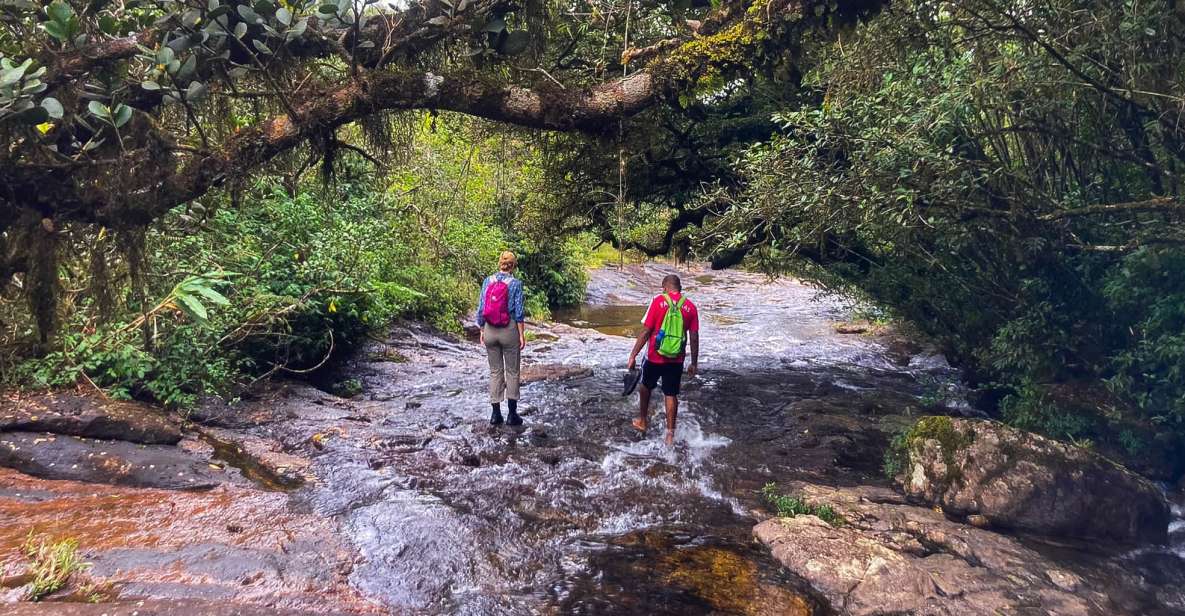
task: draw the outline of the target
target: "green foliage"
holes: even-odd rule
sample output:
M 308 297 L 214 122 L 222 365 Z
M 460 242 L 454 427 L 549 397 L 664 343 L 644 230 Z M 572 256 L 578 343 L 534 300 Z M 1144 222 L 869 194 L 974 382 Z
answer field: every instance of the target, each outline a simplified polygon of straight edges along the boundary
M 1085 414 L 1080 410 L 1070 410 L 1057 403 L 1045 390 L 1030 383 L 1026 383 L 1017 388 L 1015 393 L 1008 395 L 1001 403 L 1002 417 L 1011 425 L 1026 430 L 1044 433 L 1057 438 L 1079 442 L 1093 437 L 1101 432 L 1100 419 L 1096 414 Z
M 78 542 L 74 539 L 70 539 L 54 542 L 44 537 L 36 537 L 31 530 L 21 550 L 30 561 L 30 573 L 33 579 L 29 584 L 26 598 L 31 601 L 38 601 L 64 588 L 72 575 L 87 570 L 91 565 L 83 561 L 78 552 Z
M 909 460 L 908 441 L 909 429 L 899 431 L 895 434 L 884 454 L 882 466 L 882 470 L 886 478 L 893 480 L 909 469 Z
M 242 193 L 239 203 L 198 204 L 170 214 L 141 239 L 128 238 L 125 244 L 144 247 L 143 290 L 131 279 L 131 265 L 102 234 L 89 261 L 103 266 L 71 306 L 55 348 L 38 358 L 25 360 L 7 379 L 16 384 L 39 387 L 71 386 L 88 380 L 114 397 L 150 399 L 178 409 L 193 406 L 206 393 L 234 397 L 241 386 L 274 372 L 304 375 L 324 370 L 372 335 L 379 336 L 398 319 L 424 320 L 445 331 L 460 332 L 462 318 L 475 307 L 480 280 L 494 270 L 499 252 L 508 248 L 518 251 L 530 315 L 546 319 L 551 306 L 579 302 L 583 297 L 587 242 L 557 238 L 533 242 L 531 202 L 487 207 L 489 201 L 525 193 L 538 179 L 534 152 L 521 148 L 506 159 L 504 140 L 491 137 L 473 141 L 472 124 L 454 118 L 420 126 L 412 164 L 389 185 L 373 183 L 359 158 L 339 159 L 331 186 L 303 182 L 295 191 L 267 178 Z M 355 383 L 339 383 L 342 395 L 356 393 Z M 115 295 L 115 307 L 102 308 L 103 294 Z
M 1111 359 L 1113 374 L 1107 381 L 1113 392 L 1132 397 L 1137 405 L 1155 422 L 1174 427 L 1179 430 L 1185 429 L 1185 282 L 1181 273 L 1185 268 L 1185 251 L 1150 249 L 1145 248 L 1130 255 L 1104 277 L 1103 294 L 1112 313 L 1125 317 L 1118 324 L 1128 332 L 1127 344 L 1119 348 Z
M 944 416 L 927 416 L 919 419 L 910 427 L 895 435 L 885 453 L 882 469 L 887 477 L 891 479 L 910 471 L 910 463 L 911 451 L 921 443 L 927 441 L 934 441 L 938 443 L 947 469 L 947 481 L 957 480 L 961 475 L 956 466 L 956 454 L 974 443 L 974 432 L 962 432 L 956 429 L 950 417 Z
M 772 507 L 779 517 L 795 517 L 801 515 L 811 515 L 819 518 L 829 525 L 838 527 L 844 525 L 847 521 L 829 505 L 819 505 L 810 503 L 800 498 L 781 494 L 775 483 L 767 483 L 762 489 L 761 493 L 766 502 Z
M 588 248 L 576 238 L 565 241 L 552 241 L 542 244 L 520 243 L 517 248 L 519 261 L 519 276 L 523 279 L 528 313 L 537 318 L 549 318 L 551 308 L 574 306 L 583 302 L 588 279 L 584 265 L 587 260 Z
M 870 299 L 937 340 L 951 360 L 965 368 L 972 385 L 1007 392 L 999 412 L 1013 424 L 1060 438 L 1089 439 L 1131 451 L 1151 432 L 1157 440 L 1185 444 L 1185 297 L 1179 273 L 1185 262 L 1179 177 L 1185 168 L 1185 129 L 1157 120 L 1176 106 L 1185 70 L 1185 49 L 1179 40 L 1151 34 L 1182 25 L 1182 16 L 1148 4 L 1050 2 L 1037 7 L 974 1 L 966 3 L 908 2 L 860 27 L 842 45 L 814 49 L 819 64 L 804 77 L 803 107 L 776 113 L 779 133 L 748 148 L 735 164 L 739 189 L 726 191 L 731 208 L 707 219 L 695 237 L 721 254 L 745 249 L 756 267 L 808 277 L 830 290 Z M 1049 394 L 1063 385 L 1105 382 L 1111 391 L 1092 406 Z M 713 192 L 707 206 L 723 199 Z

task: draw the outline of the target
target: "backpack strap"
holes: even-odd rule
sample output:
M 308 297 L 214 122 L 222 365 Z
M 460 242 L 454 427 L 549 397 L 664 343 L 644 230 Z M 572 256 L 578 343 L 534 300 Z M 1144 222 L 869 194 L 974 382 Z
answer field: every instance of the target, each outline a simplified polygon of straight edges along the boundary
M 686 299 L 683 295 L 677 303 L 668 295 L 670 294 L 664 292 L 662 295 L 668 304 L 668 308 L 673 307 L 679 310 L 681 310 L 686 301 Z

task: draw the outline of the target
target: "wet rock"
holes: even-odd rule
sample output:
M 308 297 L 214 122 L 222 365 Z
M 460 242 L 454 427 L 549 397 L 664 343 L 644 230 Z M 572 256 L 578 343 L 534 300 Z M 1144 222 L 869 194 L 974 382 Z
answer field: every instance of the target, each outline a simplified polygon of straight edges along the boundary
M 61 479 L 117 485 L 174 489 L 199 489 L 210 488 L 226 481 L 226 475 L 209 467 L 206 459 L 177 447 L 158 445 L 138 445 L 120 441 L 86 440 L 71 436 L 57 436 L 19 432 L 12 432 L 0 435 L 0 465 L 37 477 L 48 479 Z
M 1170 511 L 1160 490 L 1154 484 L 1091 452 L 989 421 L 933 417 L 921 419 L 907 436 L 907 462 L 903 479 L 906 492 L 912 497 L 961 516 L 979 514 L 988 517 L 994 525 L 1048 535 L 1100 538 L 1125 542 L 1165 542 Z
M 239 471 L 243 477 L 268 490 L 281 491 L 293 490 L 303 485 L 310 463 L 308 459 L 279 450 L 279 443 L 254 436 L 239 434 L 226 430 L 211 428 L 199 432 L 203 440 L 212 447 L 214 457 Z
M 556 381 L 589 376 L 593 373 L 590 367 L 585 366 L 560 364 L 537 364 L 524 366 L 521 371 L 520 378 L 522 383 L 528 383 L 542 381 Z
M 832 505 L 848 522 L 836 528 L 813 516 L 769 519 L 755 527 L 754 533 L 788 569 L 804 578 L 842 613 L 857 616 L 880 614 L 979 615 L 1026 613 L 1082 615 L 1097 613 L 1091 606 L 1110 604 L 1103 591 L 1079 588 L 1081 579 L 1010 537 L 951 522 L 940 513 L 907 504 L 899 494 L 882 488 L 866 487 L 838 489 L 806 484 L 794 488 L 812 502 Z
M 834 331 L 839 334 L 851 335 L 854 334 L 864 334 L 871 330 L 871 325 L 866 321 L 858 321 L 856 322 L 850 322 L 836 323 L 833 327 Z
M 967 516 L 966 520 L 968 524 L 977 528 L 990 528 L 991 524 L 988 518 L 985 516 L 977 514 L 974 514 Z
M 214 601 L 153 599 L 147 600 L 92 604 L 85 603 L 21 604 L 6 606 L 5 616 L 193 616 L 199 614 L 203 616 L 344 616 L 353 612 L 290 609 L 272 606 Z
M 143 403 L 106 400 L 98 397 L 59 392 L 52 392 L 29 398 L 11 399 L 0 402 L 0 432 L 43 432 L 101 439 L 120 440 L 148 444 L 174 444 L 181 440 L 182 434 L 179 428 L 156 409 Z

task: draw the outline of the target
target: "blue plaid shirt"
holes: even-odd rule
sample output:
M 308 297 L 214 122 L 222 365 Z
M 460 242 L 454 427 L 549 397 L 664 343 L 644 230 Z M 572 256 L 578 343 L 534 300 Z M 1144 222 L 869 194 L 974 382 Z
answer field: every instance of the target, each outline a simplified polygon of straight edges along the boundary
M 508 273 L 499 272 L 485 279 L 479 295 L 477 309 L 477 324 L 481 327 L 485 327 L 485 321 L 483 315 L 484 301 L 487 290 L 492 281 L 496 279 L 504 282 L 508 285 L 509 293 L 509 310 L 512 321 L 520 323 L 525 321 L 524 308 L 524 295 L 522 282 Z

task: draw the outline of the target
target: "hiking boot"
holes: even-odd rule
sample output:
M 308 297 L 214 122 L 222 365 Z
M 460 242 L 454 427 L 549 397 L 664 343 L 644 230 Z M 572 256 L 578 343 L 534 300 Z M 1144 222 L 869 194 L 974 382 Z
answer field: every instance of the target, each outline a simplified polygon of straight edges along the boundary
M 503 417 L 500 408 L 495 406 L 492 411 L 490 419 L 490 425 L 499 425 L 503 423 Z M 515 416 L 512 412 L 512 417 L 516 417 Z
M 516 410 L 509 410 L 506 422 L 508 426 L 519 426 L 523 424 L 523 419 L 517 414 Z

